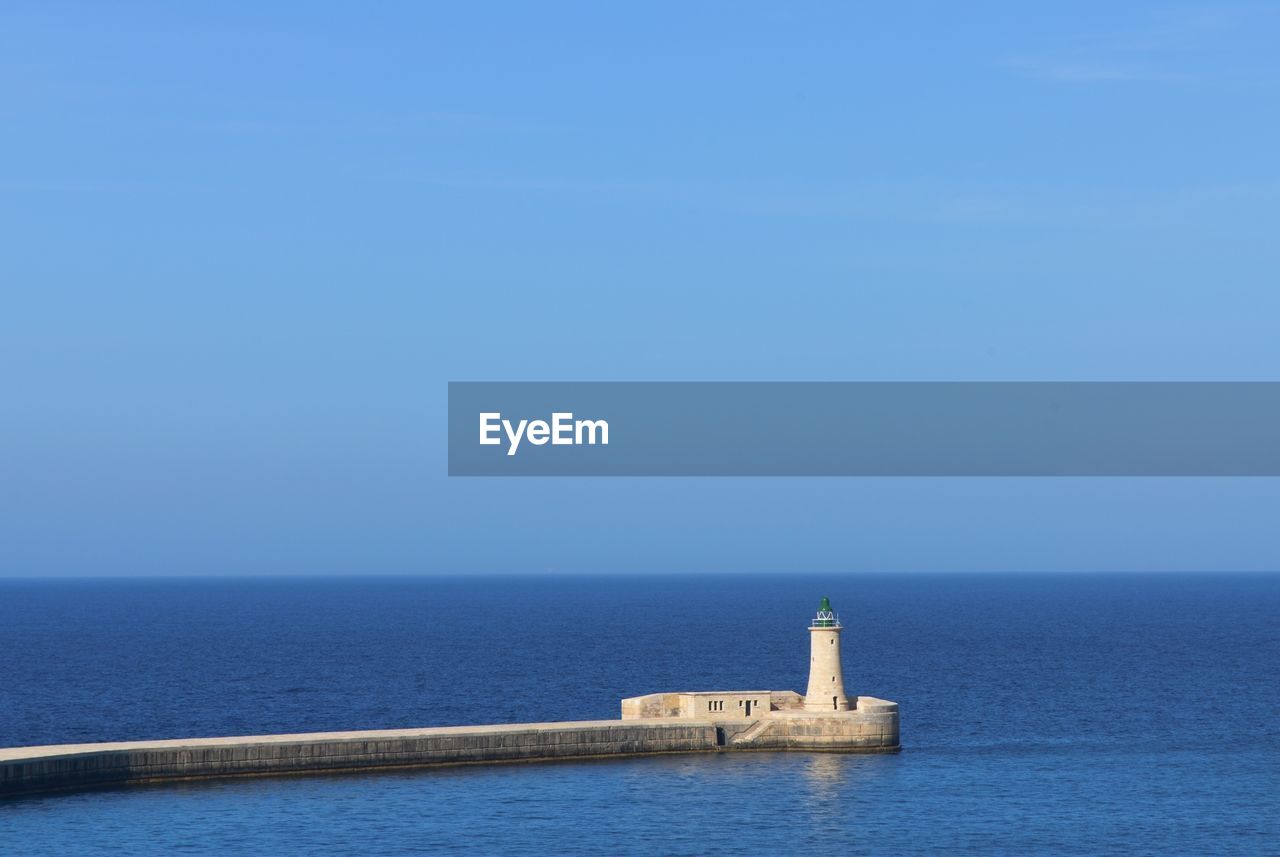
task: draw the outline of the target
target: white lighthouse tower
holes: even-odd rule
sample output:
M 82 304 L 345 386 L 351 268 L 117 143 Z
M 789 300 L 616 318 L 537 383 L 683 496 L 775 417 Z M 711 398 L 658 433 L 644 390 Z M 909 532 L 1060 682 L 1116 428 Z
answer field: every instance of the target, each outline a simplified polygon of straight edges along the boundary
M 828 597 L 823 597 L 815 617 L 810 626 L 811 642 L 811 662 L 809 682 L 804 702 L 804 709 L 815 711 L 848 711 L 849 703 L 844 691 L 840 651 L 840 635 L 842 627 L 838 618 L 833 612 Z

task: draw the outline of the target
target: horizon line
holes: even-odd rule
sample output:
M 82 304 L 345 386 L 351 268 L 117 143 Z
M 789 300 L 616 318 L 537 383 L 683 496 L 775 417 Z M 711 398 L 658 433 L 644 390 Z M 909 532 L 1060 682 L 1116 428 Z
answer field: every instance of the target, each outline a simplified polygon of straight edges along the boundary
M 0 574 L 0 581 L 88 581 L 111 580 L 215 580 L 346 579 L 390 579 L 429 578 L 437 579 L 500 578 L 626 578 L 807 576 L 818 577 L 854 576 L 1032 576 L 1105 575 L 1154 576 L 1177 575 L 1271 575 L 1280 573 L 1280 569 L 1061 569 L 1039 570 L 974 569 L 886 570 L 867 570 L 741 571 L 566 571 L 552 570 L 523 572 L 515 571 L 432 572 L 254 572 L 196 573 Z

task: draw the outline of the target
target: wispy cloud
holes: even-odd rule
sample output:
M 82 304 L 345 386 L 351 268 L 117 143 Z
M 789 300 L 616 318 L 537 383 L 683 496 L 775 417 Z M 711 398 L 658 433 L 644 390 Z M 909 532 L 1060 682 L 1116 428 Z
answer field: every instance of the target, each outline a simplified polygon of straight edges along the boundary
M 1035 52 L 1004 59 L 1000 65 L 1030 77 L 1062 84 L 1119 83 L 1175 83 L 1195 80 L 1198 76 L 1189 69 L 1193 55 L 1208 48 L 1216 38 L 1245 24 L 1254 10 L 1245 6 L 1232 9 L 1184 10 L 1167 15 L 1143 28 L 1125 31 L 1086 33 L 1065 37 L 1061 43 Z
M 1062 61 L 1045 58 L 1038 60 L 1027 59 L 1007 61 L 1001 65 L 1040 79 L 1062 83 L 1132 82 L 1176 82 L 1193 79 L 1187 74 L 1139 65 L 1124 65 L 1095 61 Z
M 911 179 L 813 184 L 783 179 L 715 182 L 695 179 L 493 175 L 417 175 L 404 180 L 427 187 L 483 194 L 515 194 L 587 198 L 607 204 L 653 206 L 669 209 L 715 211 L 752 216 L 973 227 L 1082 226 L 1128 230 L 1203 215 L 1205 210 L 1229 209 L 1240 204 L 1273 206 L 1280 197 L 1280 185 L 1274 182 L 1182 186 L 1164 189 L 1126 190 L 1112 187 L 1084 188 L 1055 185 L 977 184 L 941 180 Z
M 331 134 L 337 132 L 383 135 L 411 133 L 434 133 L 516 135 L 549 133 L 569 130 L 566 126 L 504 115 L 447 111 L 412 111 L 396 114 L 371 114 L 334 118 L 316 110 L 295 113 L 292 119 L 280 119 L 280 110 L 273 106 L 270 110 L 271 118 L 256 118 L 245 116 L 219 117 L 199 119 L 186 123 L 185 127 L 193 131 L 229 135 L 261 136 L 299 134 Z
M 0 178 L 0 194 L 107 195 L 121 195 L 183 193 L 203 193 L 212 191 L 212 187 L 187 184 L 163 184 L 132 182 L 80 180 L 57 181 L 17 180 L 7 181 Z
M 1200 46 L 1217 34 L 1231 30 L 1256 10 L 1249 7 L 1222 7 L 1214 9 L 1185 9 L 1169 14 L 1141 29 L 1083 34 L 1073 39 L 1077 47 L 1084 50 L 1114 54 L 1165 54 L 1183 52 Z

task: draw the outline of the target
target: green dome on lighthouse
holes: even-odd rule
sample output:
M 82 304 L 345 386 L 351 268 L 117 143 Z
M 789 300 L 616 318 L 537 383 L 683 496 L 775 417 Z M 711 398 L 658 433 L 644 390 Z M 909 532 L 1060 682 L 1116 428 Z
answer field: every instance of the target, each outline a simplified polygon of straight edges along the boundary
M 832 608 L 828 597 L 824 596 L 821 600 L 816 616 L 810 627 L 813 628 L 836 628 L 840 627 L 839 621 Z

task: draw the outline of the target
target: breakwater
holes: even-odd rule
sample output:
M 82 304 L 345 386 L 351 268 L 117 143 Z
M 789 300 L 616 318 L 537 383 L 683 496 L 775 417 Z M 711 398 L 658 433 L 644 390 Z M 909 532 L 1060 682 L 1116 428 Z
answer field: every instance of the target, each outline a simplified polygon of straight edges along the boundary
M 118 785 L 210 778 L 356 771 L 360 770 L 568 759 L 613 758 L 673 753 L 800 749 L 845 752 L 891 752 L 898 749 L 897 704 L 867 699 L 863 712 L 835 717 L 796 716 L 758 720 L 620 720 L 474 726 L 65 745 L 0 749 L 0 797 Z

